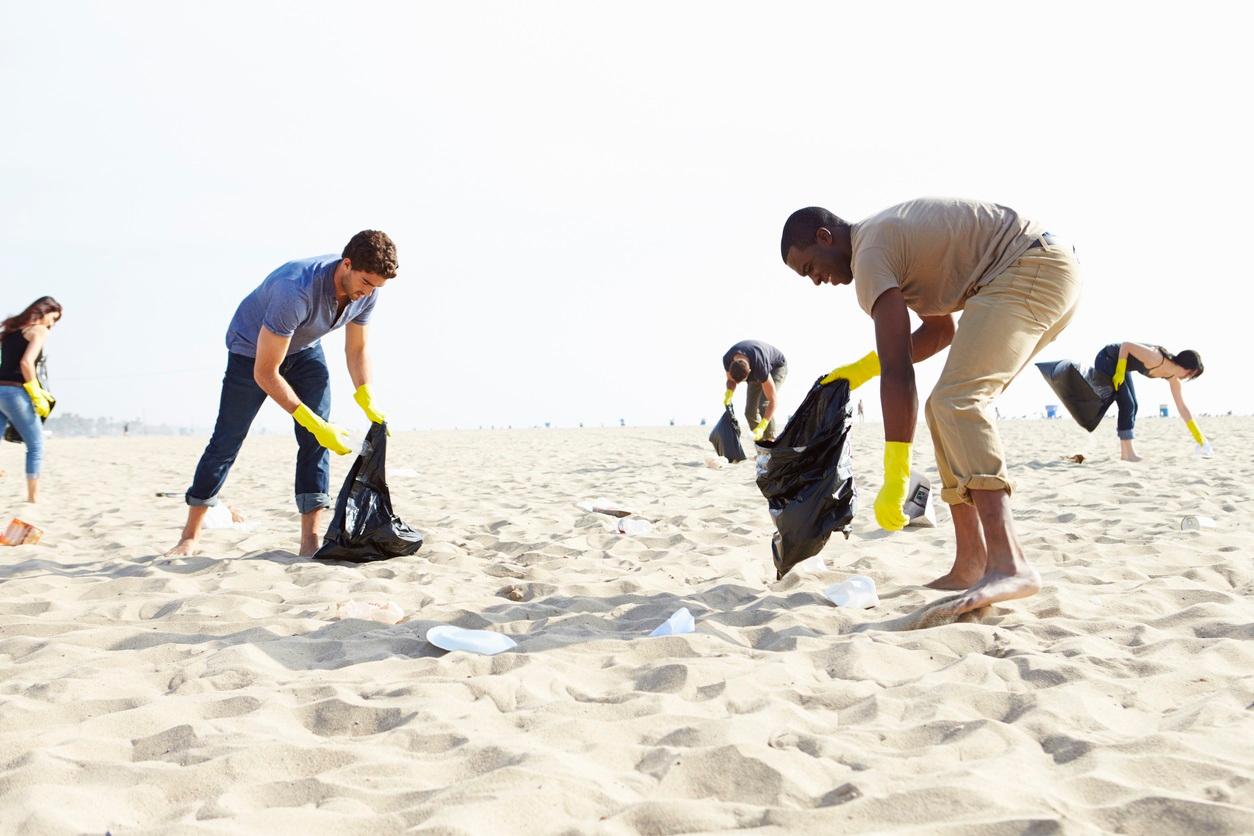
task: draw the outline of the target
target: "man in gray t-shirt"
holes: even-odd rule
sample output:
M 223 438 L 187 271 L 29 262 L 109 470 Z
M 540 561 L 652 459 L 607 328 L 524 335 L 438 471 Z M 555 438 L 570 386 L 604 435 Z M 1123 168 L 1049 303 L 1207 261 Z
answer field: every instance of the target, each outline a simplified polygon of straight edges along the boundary
M 188 518 L 179 543 L 167 554 L 194 555 L 204 517 L 222 488 L 256 414 L 269 396 L 293 416 L 297 441 L 295 500 L 301 516 L 301 556 L 317 552 L 320 538 L 319 515 L 330 506 L 328 450 L 343 455 L 352 452 L 345 443 L 346 431 L 329 423 L 330 405 L 329 373 L 319 338 L 337 328 L 346 326 L 345 348 L 348 371 L 356 389 L 354 399 L 373 423 L 386 421 L 373 402 L 366 345 L 367 324 L 378 298 L 373 293 L 396 275 L 397 263 L 394 243 L 382 232 L 366 229 L 353 237 L 340 256 L 329 255 L 289 262 L 272 273 L 240 303 L 227 330 L 228 361 L 214 432 L 198 464 L 191 487 L 187 490 Z
M 754 340 L 742 340 L 731 347 L 723 356 L 723 364 L 726 374 L 726 391 L 724 397 L 724 406 L 730 405 L 736 385 L 747 380 L 747 398 L 744 413 L 749 426 L 753 428 L 754 441 L 775 439 L 776 427 L 774 420 L 778 391 L 787 375 L 787 360 L 779 349 L 765 342 Z

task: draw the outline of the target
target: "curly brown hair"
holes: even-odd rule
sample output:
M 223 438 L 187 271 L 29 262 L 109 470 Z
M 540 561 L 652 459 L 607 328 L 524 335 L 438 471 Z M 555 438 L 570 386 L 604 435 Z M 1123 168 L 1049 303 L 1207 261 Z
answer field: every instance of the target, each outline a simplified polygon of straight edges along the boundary
M 343 250 L 342 257 L 351 260 L 352 269 L 374 274 L 386 279 L 394 278 L 397 274 L 398 263 L 395 245 L 386 233 L 376 230 L 364 230 L 354 235 Z

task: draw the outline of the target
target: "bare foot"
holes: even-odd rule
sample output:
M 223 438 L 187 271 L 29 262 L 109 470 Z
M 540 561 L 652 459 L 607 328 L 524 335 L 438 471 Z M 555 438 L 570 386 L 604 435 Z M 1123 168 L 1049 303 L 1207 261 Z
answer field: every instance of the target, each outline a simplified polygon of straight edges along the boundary
M 309 535 L 303 535 L 299 553 L 300 557 L 312 557 L 318 550 L 320 546 L 320 537 L 314 533 Z
M 925 584 L 926 587 L 939 590 L 945 590 L 960 591 L 970 589 L 977 583 L 983 575 L 983 565 L 978 572 L 960 572 L 956 569 L 952 569 L 944 575 Z
M 1124 461 L 1135 462 L 1139 462 L 1143 460 L 1142 457 L 1134 453 L 1129 453 L 1127 454 L 1121 454 L 1121 459 Z
M 185 556 L 193 556 L 199 552 L 199 543 L 197 538 L 186 538 L 181 540 L 178 544 L 166 552 L 164 556 L 168 557 Z
M 245 522 L 246 519 L 242 513 L 238 509 L 233 506 L 228 506 L 231 516 L 233 524 L 239 524 Z
M 1029 597 L 1039 592 L 1041 585 L 1039 573 L 1032 566 L 1025 566 L 1021 571 L 1010 575 L 991 573 L 961 595 L 953 596 L 952 601 L 935 611 L 938 617 L 954 617 L 1004 601 Z

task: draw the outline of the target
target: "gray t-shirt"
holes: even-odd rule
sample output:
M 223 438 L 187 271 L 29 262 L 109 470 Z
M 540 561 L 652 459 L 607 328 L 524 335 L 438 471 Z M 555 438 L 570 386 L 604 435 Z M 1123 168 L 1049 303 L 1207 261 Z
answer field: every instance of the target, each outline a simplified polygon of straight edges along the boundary
M 258 334 L 263 326 L 274 334 L 291 338 L 287 352 L 288 356 L 316 345 L 322 336 L 350 321 L 363 325 L 368 322 L 376 301 L 378 291 L 358 300 L 349 300 L 341 314 L 336 318 L 337 304 L 334 285 L 334 272 L 342 257 L 333 254 L 289 262 L 273 272 L 239 304 L 226 334 L 226 345 L 230 352 L 252 357 L 256 356 Z
M 752 382 L 762 382 L 775 370 L 786 365 L 786 358 L 780 350 L 773 346 L 762 341 L 750 340 L 743 340 L 732 346 L 723 357 L 724 371 L 728 370 L 735 354 L 744 354 L 748 361 L 750 368 L 750 372 L 747 381 Z

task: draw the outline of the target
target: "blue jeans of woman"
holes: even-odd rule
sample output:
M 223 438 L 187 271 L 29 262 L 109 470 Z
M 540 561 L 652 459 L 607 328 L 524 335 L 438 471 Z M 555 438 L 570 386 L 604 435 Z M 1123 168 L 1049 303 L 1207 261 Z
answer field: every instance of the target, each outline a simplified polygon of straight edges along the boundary
M 1123 383 L 1116 392 L 1117 420 L 1117 435 L 1120 440 L 1132 440 L 1134 436 L 1134 427 L 1138 405 L 1132 377 L 1132 372 L 1128 372 Z M 1094 366 L 1096 370 L 1108 376 L 1113 376 L 1118 358 L 1103 351 L 1096 356 Z
M 254 381 L 254 357 L 229 352 L 226 372 L 224 376 L 218 416 L 212 436 L 197 466 L 192 484 L 185 496 L 188 505 L 197 506 L 214 505 L 251 425 L 268 395 Z M 293 421 L 298 447 L 295 474 L 295 498 L 297 507 L 301 514 L 332 505 L 329 494 L 329 454 L 308 431 Z M 321 346 L 316 345 L 288 357 L 280 364 L 279 372 L 307 407 L 325 420 L 329 417 L 330 403 L 329 373 Z
M 28 394 L 22 387 L 3 385 L 0 389 L 0 438 L 11 423 L 23 439 L 26 450 L 25 463 L 27 478 L 37 478 L 40 473 L 43 451 L 42 425 Z

